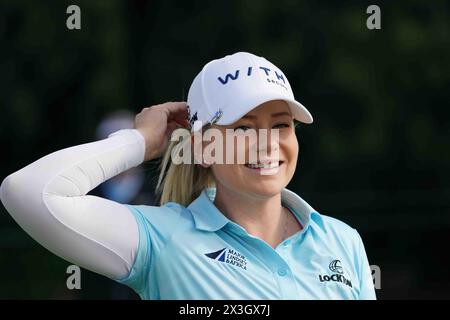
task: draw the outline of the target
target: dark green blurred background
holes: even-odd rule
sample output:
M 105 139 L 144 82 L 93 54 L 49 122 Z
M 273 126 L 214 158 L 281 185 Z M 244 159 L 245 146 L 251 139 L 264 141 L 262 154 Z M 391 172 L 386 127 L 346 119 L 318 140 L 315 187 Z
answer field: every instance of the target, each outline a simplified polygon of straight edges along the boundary
M 370 263 L 381 267 L 381 289 L 376 291 L 379 299 L 450 298 L 450 253 L 450 150 L 449 146 L 450 56 L 450 3 L 445 1 L 237 1 L 4 1 L 0 2 L 0 126 L 1 156 L 0 179 L 49 153 L 68 146 L 93 141 L 98 122 L 112 110 L 127 109 L 135 113 L 155 103 L 186 98 L 191 81 L 207 61 L 238 51 L 248 51 L 265 57 L 281 68 L 288 77 L 297 99 L 306 105 L 313 114 L 315 123 L 299 128 L 300 154 L 297 172 L 289 188 L 298 193 L 321 213 L 339 218 L 359 230 L 365 243 Z M 48 252 L 29 237 L 0 205 L 0 298 L 61 298 L 65 299 L 120 298 L 137 298 L 130 290 L 86 270 L 82 270 L 82 289 L 70 291 L 66 287 L 66 267 L 71 264 Z M 82 30 L 66 29 L 66 7 L 71 4 L 80 5 Z M 381 7 L 381 30 L 368 30 L 366 9 L 372 3 Z M 146 188 L 152 189 L 154 172 L 148 168 Z

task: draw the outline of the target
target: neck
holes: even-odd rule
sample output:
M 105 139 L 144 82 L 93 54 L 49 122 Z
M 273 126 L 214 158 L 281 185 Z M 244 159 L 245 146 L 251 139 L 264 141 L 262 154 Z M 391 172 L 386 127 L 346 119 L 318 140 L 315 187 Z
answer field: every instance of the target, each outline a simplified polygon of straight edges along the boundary
M 215 206 L 229 219 L 240 225 L 250 234 L 263 240 L 274 248 L 285 238 L 285 227 L 287 223 L 292 224 L 286 209 L 282 207 L 281 198 L 281 193 L 268 197 L 262 197 L 255 195 L 250 195 L 237 192 L 221 186 L 217 184 L 216 191 L 216 196 L 214 202 Z M 292 231 L 292 226 L 288 229 Z

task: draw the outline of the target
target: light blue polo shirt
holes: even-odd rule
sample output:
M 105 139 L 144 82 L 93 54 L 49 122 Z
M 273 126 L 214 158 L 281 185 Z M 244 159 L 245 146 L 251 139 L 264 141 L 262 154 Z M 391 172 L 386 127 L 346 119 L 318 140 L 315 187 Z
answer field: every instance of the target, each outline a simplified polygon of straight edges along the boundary
M 357 231 L 341 221 L 318 213 L 296 194 L 286 189 L 282 191 L 282 203 L 293 212 L 302 225 L 303 229 L 282 242 L 275 249 L 259 238 L 248 234 L 244 228 L 225 217 L 214 205 L 215 189 L 211 188 L 204 190 L 200 196 L 187 207 L 171 202 L 159 207 L 138 205 L 127 205 L 137 220 L 140 234 L 138 251 L 132 269 L 127 277 L 115 280 L 132 288 L 144 299 L 363 299 L 376 299 L 370 268 L 362 241 Z

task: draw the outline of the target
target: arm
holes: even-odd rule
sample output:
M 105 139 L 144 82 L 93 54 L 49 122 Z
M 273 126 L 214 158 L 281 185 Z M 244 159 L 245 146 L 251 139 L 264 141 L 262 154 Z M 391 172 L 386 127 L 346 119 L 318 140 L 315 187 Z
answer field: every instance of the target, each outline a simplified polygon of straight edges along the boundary
M 133 263 L 138 244 L 138 228 L 134 217 L 125 206 L 109 200 L 86 194 L 98 185 L 116 175 L 140 164 L 144 160 L 145 144 L 143 136 L 135 129 L 116 131 L 106 139 L 64 149 L 47 155 L 5 178 L 0 188 L 0 198 L 6 209 L 20 226 L 32 237 L 43 246 L 60 257 L 85 268 L 112 278 L 119 278 L 127 275 Z
M 145 108 L 135 117 L 135 129 L 120 130 L 112 134 L 106 139 L 64 149 L 45 156 L 7 177 L 0 187 L 0 198 L 6 209 L 21 227 L 39 243 L 55 254 L 73 263 L 116 280 L 128 275 L 134 262 L 139 243 L 139 229 L 134 216 L 125 205 L 86 194 L 103 182 L 145 161 L 160 157 L 165 150 L 172 131 L 179 125 L 188 126 L 186 102 L 169 102 Z

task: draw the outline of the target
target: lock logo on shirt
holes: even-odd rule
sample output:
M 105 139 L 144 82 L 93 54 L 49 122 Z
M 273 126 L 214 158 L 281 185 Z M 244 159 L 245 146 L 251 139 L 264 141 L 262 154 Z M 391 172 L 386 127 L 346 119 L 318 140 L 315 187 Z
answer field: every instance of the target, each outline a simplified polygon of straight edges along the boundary
M 338 282 L 342 283 L 352 288 L 352 284 L 351 281 L 344 276 L 344 271 L 342 267 L 341 262 L 340 260 L 332 260 L 329 265 L 329 269 L 335 274 L 331 274 L 319 275 L 319 278 L 320 282 L 327 282 L 331 281 Z

